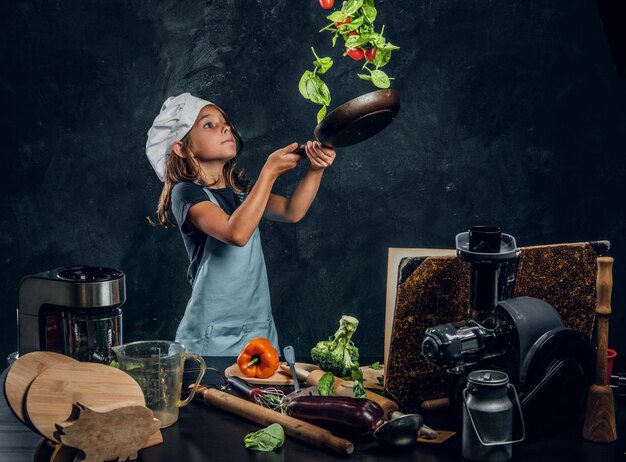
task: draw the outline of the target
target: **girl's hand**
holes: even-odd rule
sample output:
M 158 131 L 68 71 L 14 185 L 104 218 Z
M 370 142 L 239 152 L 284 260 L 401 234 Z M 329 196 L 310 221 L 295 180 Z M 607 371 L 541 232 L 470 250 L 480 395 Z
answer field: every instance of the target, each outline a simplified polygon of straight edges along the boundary
M 298 161 L 302 159 L 301 155 L 292 152 L 298 148 L 299 144 L 295 142 L 285 147 L 277 150 L 270 155 L 267 160 L 265 166 L 270 172 L 276 176 L 280 176 L 286 172 L 295 168 Z
M 311 170 L 323 170 L 332 164 L 336 156 L 336 153 L 333 149 L 324 147 L 317 141 L 314 142 L 308 141 L 305 147 L 305 151 L 308 158 L 309 158 Z

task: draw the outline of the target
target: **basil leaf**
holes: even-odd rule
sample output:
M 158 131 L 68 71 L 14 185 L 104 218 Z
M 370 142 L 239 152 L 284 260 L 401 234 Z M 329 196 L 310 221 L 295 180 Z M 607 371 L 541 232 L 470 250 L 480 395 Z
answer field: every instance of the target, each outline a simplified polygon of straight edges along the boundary
M 362 6 L 362 10 L 364 14 L 364 15 L 371 24 L 375 21 L 377 15 L 377 11 L 375 7 L 373 5 L 365 4 Z
M 360 79 L 368 81 L 372 81 L 372 77 L 370 75 L 364 74 L 357 74 Z
M 384 67 L 389 61 L 391 56 L 391 51 L 382 49 L 378 49 L 376 53 L 376 55 L 373 61 L 373 64 L 378 68 Z
M 325 372 L 320 378 L 317 386 L 320 396 L 332 396 L 332 391 L 333 386 L 335 378 L 331 372 Z M 318 114 L 318 123 L 320 122 L 319 113 Z M 326 106 L 321 109 L 325 112 Z
M 364 0 L 349 0 L 348 4 L 344 12 L 348 14 L 346 15 L 352 15 L 358 11 L 362 6 Z
M 336 43 L 338 36 L 338 35 L 336 32 L 332 39 L 332 46 L 334 47 Z
M 346 45 L 345 43 L 346 48 L 353 48 L 358 47 L 367 43 L 368 43 L 369 39 L 360 35 L 353 35 L 346 40 Z
M 314 66 L 318 68 L 318 74 L 323 74 L 329 70 L 332 66 L 333 64 L 333 60 L 329 57 L 322 57 L 324 58 L 320 58 L 313 62 Z
M 383 36 L 377 33 L 373 33 L 372 35 L 371 33 L 370 39 L 372 43 L 372 45 L 378 48 L 382 47 L 386 42 Z
M 298 87 L 300 92 L 305 99 L 310 99 L 309 94 L 308 96 L 307 84 L 313 74 L 312 72 L 307 70 L 303 74 L 299 82 L 299 83 Z
M 245 436 L 244 441 L 245 447 L 252 450 L 268 452 L 279 448 L 283 445 L 285 438 L 284 430 L 281 425 L 277 423 L 274 423 L 256 432 L 249 433 Z
M 389 88 L 390 84 L 390 80 L 386 73 L 381 70 L 377 69 L 371 72 L 372 81 L 375 86 L 379 88 Z
M 381 363 L 377 361 L 377 362 L 371 364 L 370 367 L 371 368 L 377 370 L 381 370 L 382 368 L 380 364 Z
M 317 116 L 317 122 L 318 124 L 322 121 L 326 114 L 327 106 L 325 105 L 318 111 Z
M 340 27 L 342 27 L 346 26 L 348 30 L 352 31 L 355 30 L 359 29 L 363 23 L 363 17 L 358 17 L 349 23 L 343 26 Z
M 310 100 L 316 104 L 322 105 L 324 102 L 323 97 L 320 92 L 318 86 L 316 82 L 316 76 L 311 77 L 306 83 L 306 91 L 308 95 Z
M 392 51 L 393 50 L 397 50 L 401 48 L 390 43 L 385 43 L 377 47 L 386 50 Z
M 307 92 L 309 96 L 311 101 L 317 104 L 329 106 L 331 101 L 330 92 L 326 85 L 318 76 L 314 75 L 307 83 Z
M 365 35 L 369 36 L 373 35 L 374 31 L 374 30 L 373 26 L 367 24 L 363 24 L 360 31 L 361 35 Z
M 334 23 L 339 22 L 344 22 L 346 19 L 350 14 L 342 11 L 336 11 L 329 15 L 327 18 L 328 19 Z

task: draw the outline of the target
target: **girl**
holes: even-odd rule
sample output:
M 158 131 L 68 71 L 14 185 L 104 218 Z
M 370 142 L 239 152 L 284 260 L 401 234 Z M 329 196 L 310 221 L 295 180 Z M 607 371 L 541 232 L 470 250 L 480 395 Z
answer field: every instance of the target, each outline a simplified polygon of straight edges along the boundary
M 299 221 L 307 212 L 317 193 L 324 169 L 333 163 L 335 152 L 315 142 L 307 142 L 305 150 L 310 163 L 309 168 L 290 199 L 272 193 L 272 187 L 279 176 L 295 167 L 302 156 L 294 153 L 299 144 L 293 143 L 272 153 L 267 159 L 255 184 L 251 186 L 234 168 L 244 143 L 225 113 L 212 103 L 185 93 L 166 100 L 148 133 L 146 153 L 157 174 L 164 184 L 157 210 L 158 226 L 163 227 L 172 224 L 172 215 L 179 227 L 190 261 L 187 275 L 192 287 L 192 294 L 176 334 L 176 341 L 184 344 L 189 351 L 204 356 L 237 356 L 251 338 L 266 337 L 278 350 L 278 339 L 272 315 L 266 269 L 257 226 L 262 218 L 293 223 Z

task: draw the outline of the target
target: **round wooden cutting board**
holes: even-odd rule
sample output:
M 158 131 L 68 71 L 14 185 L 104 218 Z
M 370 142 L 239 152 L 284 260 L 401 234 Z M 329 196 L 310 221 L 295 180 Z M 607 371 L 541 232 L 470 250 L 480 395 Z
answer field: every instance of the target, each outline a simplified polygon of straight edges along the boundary
M 89 407 L 98 407 L 104 405 L 123 401 L 138 405 L 145 406 L 144 396 L 140 387 L 134 379 L 124 372 L 113 367 L 100 364 L 75 362 L 52 366 L 41 373 L 34 379 L 26 395 L 26 412 L 29 419 L 34 426 L 42 435 L 51 440 L 58 441 L 54 436 L 55 424 L 65 421 L 71 415 L 73 403 L 79 402 Z
M 5 383 L 5 392 L 8 404 L 17 417 L 24 423 L 28 424 L 25 414 L 25 399 L 29 387 L 35 378 L 43 371 L 53 366 L 60 364 L 79 363 L 75 359 L 58 353 L 38 351 L 29 353 L 19 357 L 11 366 L 6 376 Z
M 225 374 L 228 378 L 233 376 L 242 378 L 251 384 L 268 385 L 293 385 L 293 381 L 290 374 L 283 372 L 280 368 L 270 377 L 263 379 L 255 377 L 248 377 L 242 373 L 237 364 L 234 364 L 225 369 Z M 318 368 L 319 367 L 313 364 L 301 363 L 295 362 L 296 367 L 305 370 L 309 372 Z M 280 362 L 281 365 L 286 364 L 285 362 Z

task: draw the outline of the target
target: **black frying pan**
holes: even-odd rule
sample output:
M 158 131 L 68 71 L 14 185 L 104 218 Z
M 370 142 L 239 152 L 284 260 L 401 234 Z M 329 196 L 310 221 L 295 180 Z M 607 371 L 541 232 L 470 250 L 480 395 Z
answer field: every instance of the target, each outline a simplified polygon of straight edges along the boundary
M 392 89 L 386 89 L 371 92 L 358 97 L 343 104 L 325 116 L 314 130 L 314 136 L 324 146 L 334 148 L 350 146 L 361 142 L 375 135 L 384 129 L 393 121 L 399 110 L 400 100 L 398 93 Z M 301 154 L 305 152 L 303 144 L 295 152 Z

